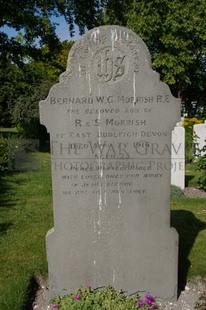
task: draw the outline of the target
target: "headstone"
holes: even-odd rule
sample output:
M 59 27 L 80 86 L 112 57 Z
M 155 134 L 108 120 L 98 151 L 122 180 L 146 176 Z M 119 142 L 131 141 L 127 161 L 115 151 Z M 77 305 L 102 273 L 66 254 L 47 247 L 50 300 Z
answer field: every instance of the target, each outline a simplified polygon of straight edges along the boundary
M 171 145 L 172 152 L 171 173 L 171 184 L 179 187 L 182 189 L 186 188 L 185 187 L 185 130 L 183 126 L 182 128 L 182 122 L 178 122 L 180 123 L 177 123 L 173 131 L 172 132 L 172 147 Z
M 203 148 L 206 144 L 206 120 L 205 123 L 201 124 L 195 124 L 193 127 L 193 133 L 194 141 L 193 139 L 194 147 L 194 155 L 197 156 L 204 156 L 206 153 L 206 151 L 201 150 L 203 149 Z
M 122 289 L 130 294 L 139 291 L 147 291 L 156 296 L 166 299 L 175 300 L 177 296 L 178 235 L 174 228 L 170 228 L 171 139 L 171 133 L 180 117 L 180 101 L 172 96 L 169 87 L 159 80 L 159 75 L 152 70 L 148 49 L 140 37 L 128 29 L 117 26 L 103 26 L 90 31 L 74 44 L 70 52 L 66 72 L 60 76 L 60 83 L 53 86 L 46 100 L 40 102 L 40 119 L 50 134 L 54 219 L 54 228 L 48 233 L 46 238 L 51 296 L 72 292 L 81 286 L 91 285 L 97 287 L 112 285 L 116 289 Z

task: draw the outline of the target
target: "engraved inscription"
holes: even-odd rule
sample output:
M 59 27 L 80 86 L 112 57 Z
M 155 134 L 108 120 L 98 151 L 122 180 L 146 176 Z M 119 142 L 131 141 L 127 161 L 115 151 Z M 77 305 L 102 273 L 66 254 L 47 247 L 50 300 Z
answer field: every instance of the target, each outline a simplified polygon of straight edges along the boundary
M 125 71 L 126 61 L 126 55 L 122 53 L 119 49 L 115 48 L 114 49 L 113 51 L 111 47 L 106 47 L 104 48 L 99 50 L 94 57 L 93 62 L 94 60 L 94 72 L 97 78 L 102 82 L 109 82 L 109 81 L 113 82 L 117 80 L 124 75 Z

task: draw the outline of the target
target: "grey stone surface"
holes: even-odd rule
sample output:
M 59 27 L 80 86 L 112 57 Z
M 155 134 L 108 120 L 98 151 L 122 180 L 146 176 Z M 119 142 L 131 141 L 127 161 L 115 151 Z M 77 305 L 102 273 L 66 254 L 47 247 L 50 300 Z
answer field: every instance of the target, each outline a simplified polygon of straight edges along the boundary
M 183 126 L 182 128 L 182 125 L 177 124 L 172 132 L 172 154 L 171 152 L 172 157 L 171 178 L 171 184 L 172 184 L 179 187 L 182 189 L 186 188 L 185 187 L 185 130 Z
M 152 295 L 166 299 L 175 300 L 177 295 L 178 234 L 170 225 L 171 142 L 171 133 L 180 116 L 180 101 L 172 96 L 169 87 L 159 80 L 159 75 L 152 70 L 148 50 L 141 38 L 128 29 L 117 26 L 105 26 L 91 30 L 75 43 L 69 55 L 67 68 L 60 78 L 60 83 L 53 86 L 46 100 L 40 102 L 40 118 L 50 134 L 52 170 L 54 227 L 47 235 L 47 252 L 51 295 L 71 293 L 82 285 L 96 287 L 111 285 L 118 289 L 122 289 L 130 294 L 139 291 L 149 291 Z
M 203 148 L 206 144 L 206 120 L 205 123 L 201 124 L 195 124 L 193 127 L 193 133 L 194 141 L 193 139 L 194 147 L 194 155 L 197 156 L 204 156 L 206 153 L 204 150 L 203 152 Z

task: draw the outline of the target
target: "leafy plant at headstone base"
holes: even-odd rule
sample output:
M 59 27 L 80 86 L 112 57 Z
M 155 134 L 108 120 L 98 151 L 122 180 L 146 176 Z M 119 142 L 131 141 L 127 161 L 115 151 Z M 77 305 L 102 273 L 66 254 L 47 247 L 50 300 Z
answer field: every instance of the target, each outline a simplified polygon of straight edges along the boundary
M 192 118 L 185 118 L 183 124 L 184 129 L 185 127 L 185 159 L 186 163 L 188 163 L 192 162 L 193 158 L 193 125 L 195 124 L 199 124 L 203 123 L 203 121 L 194 117 Z
M 92 290 L 91 287 L 81 288 L 76 291 L 78 292 L 61 297 L 57 297 L 52 300 L 52 304 L 50 305 L 50 309 L 65 310 L 69 309 L 72 310 L 93 310 L 91 309 L 100 310 L 129 310 L 146 309 L 144 310 L 154 309 L 155 305 L 154 298 L 150 294 L 146 294 L 144 298 L 139 298 L 139 296 L 133 297 L 128 297 L 124 295 L 123 291 L 117 292 L 110 286 L 103 289 L 96 289 Z
M 185 196 L 181 188 L 177 186 L 173 185 L 171 185 L 170 190 L 170 198 L 180 198 Z
M 200 151 L 200 153 L 204 152 L 204 154 L 202 157 L 200 154 L 197 162 L 197 170 L 200 171 L 201 171 L 201 175 L 198 179 L 198 181 L 197 181 L 199 185 L 202 189 L 206 190 L 206 144 Z M 205 141 L 206 143 L 206 140 Z
M 1 134 L 0 136 L 0 172 L 5 170 L 7 169 L 8 159 L 9 161 L 8 150 L 8 139 L 4 138 Z

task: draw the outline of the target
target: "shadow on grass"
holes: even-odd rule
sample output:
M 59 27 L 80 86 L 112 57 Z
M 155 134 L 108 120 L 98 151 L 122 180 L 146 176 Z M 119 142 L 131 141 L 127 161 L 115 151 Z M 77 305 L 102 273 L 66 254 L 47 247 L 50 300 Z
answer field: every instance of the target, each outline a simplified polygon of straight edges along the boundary
M 13 223 L 9 222 L 2 222 L 4 223 L 0 223 L 0 235 L 6 234 L 8 229 L 12 226 L 13 226 Z
M 179 235 L 179 262 L 178 285 L 179 291 L 183 291 L 187 282 L 187 275 L 191 264 L 188 258 L 189 254 L 200 231 L 206 229 L 206 223 L 201 221 L 195 217 L 193 213 L 189 211 L 181 210 L 173 210 L 171 213 L 171 221 L 172 225 L 177 231 Z
M 27 292 L 26 305 L 21 309 L 24 310 L 33 310 L 33 304 L 35 300 L 36 294 L 38 290 L 39 286 L 39 284 L 36 278 L 34 277 L 33 276 L 30 280 L 30 282 L 28 286 Z
M 11 221 L 8 220 L 8 215 L 7 211 L 10 209 L 15 207 L 17 203 L 17 198 L 15 197 L 15 193 L 13 187 L 12 189 L 12 185 L 8 182 L 7 176 L 13 175 L 16 172 L 7 171 L 5 172 L 1 172 L 0 177 L 0 237 L 6 234 L 10 228 L 14 225 Z
M 16 204 L 15 198 L 14 200 L 13 198 L 14 196 L 12 192 L 12 189 L 5 176 L 13 173 L 7 171 L 6 173 L 2 173 L 0 176 L 0 211 L 5 209 L 14 207 Z

